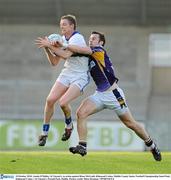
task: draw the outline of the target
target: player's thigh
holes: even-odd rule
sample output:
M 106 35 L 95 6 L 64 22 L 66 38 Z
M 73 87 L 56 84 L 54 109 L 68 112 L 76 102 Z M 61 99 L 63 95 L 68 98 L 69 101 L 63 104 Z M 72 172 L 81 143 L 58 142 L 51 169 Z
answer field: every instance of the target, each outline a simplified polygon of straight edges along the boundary
M 80 106 L 78 107 L 77 112 L 77 117 L 80 118 L 84 118 L 88 116 L 97 112 L 97 108 L 96 103 L 91 100 L 92 99 L 86 98 L 88 99 L 83 100 Z
M 76 85 L 71 85 L 63 95 L 60 99 L 60 105 L 62 106 L 69 103 L 73 100 L 77 98 L 77 97 L 81 95 L 81 92 L 78 86 Z
M 69 88 L 61 83 L 62 82 L 56 81 L 51 89 L 50 94 L 49 92 L 48 99 L 50 99 L 59 100 L 62 96 L 67 90 Z

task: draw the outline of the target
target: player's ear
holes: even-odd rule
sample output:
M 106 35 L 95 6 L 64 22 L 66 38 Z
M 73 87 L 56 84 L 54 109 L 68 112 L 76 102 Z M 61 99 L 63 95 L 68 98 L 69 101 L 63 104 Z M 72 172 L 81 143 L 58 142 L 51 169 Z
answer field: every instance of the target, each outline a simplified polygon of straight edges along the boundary
M 71 25 L 74 30 L 74 24 L 71 24 Z
M 101 41 L 99 43 L 102 47 L 104 43 L 105 42 Z

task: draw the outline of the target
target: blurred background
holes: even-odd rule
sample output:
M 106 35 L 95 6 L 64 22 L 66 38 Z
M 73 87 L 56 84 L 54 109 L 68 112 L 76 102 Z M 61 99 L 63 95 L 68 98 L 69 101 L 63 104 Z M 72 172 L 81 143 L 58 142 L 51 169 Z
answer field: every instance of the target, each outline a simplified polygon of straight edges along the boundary
M 130 110 L 131 110 L 136 120 L 143 124 L 152 137 L 157 143 L 162 151 L 171 151 L 171 145 L 171 53 L 171 0 L 35 0 L 0 0 L 0 150 L 41 150 L 37 145 L 37 137 L 40 133 L 42 123 L 44 106 L 46 98 L 52 86 L 59 74 L 63 66 L 62 62 L 58 67 L 51 67 L 47 60 L 43 50 L 37 48 L 33 41 L 38 37 L 48 35 L 54 33 L 60 33 L 59 26 L 60 16 L 67 14 L 72 14 L 76 16 L 78 24 L 78 30 L 85 36 L 86 42 L 91 32 L 95 30 L 104 32 L 106 36 L 106 48 L 112 60 L 119 82 L 119 86 L 124 90 Z M 145 149 L 143 142 L 134 133 L 123 126 L 113 111 L 105 110 L 89 118 L 89 148 L 93 150 L 119 150 L 144 151 Z M 63 150 L 70 145 L 77 142 L 76 126 L 74 132 L 70 141 L 62 144 L 60 137 L 64 127 L 63 116 L 58 105 L 55 111 L 48 143 L 44 149 L 55 150 Z M 83 96 L 72 103 L 73 116 L 75 119 L 75 111 L 79 105 L 82 99 L 93 93 L 95 87 L 93 81 L 87 88 Z

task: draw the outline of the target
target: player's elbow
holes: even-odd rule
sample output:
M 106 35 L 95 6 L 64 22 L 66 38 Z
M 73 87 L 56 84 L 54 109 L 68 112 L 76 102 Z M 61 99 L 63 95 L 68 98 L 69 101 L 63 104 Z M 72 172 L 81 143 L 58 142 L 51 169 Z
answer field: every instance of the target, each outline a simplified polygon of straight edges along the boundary
M 51 63 L 51 67 L 52 65 L 53 67 L 57 65 L 56 63 Z
M 56 66 L 56 64 L 54 60 L 50 59 L 48 59 L 51 66 Z
M 87 47 L 84 49 L 84 54 L 86 54 L 91 55 L 92 53 L 92 52 L 91 48 Z

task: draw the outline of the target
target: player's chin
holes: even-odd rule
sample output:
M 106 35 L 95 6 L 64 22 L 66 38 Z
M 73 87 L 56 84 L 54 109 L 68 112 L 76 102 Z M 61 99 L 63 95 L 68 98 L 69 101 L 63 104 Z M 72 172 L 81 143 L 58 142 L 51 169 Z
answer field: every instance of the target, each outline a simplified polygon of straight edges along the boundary
M 65 30 L 61 30 L 61 34 L 64 35 L 66 34 L 66 31 Z

